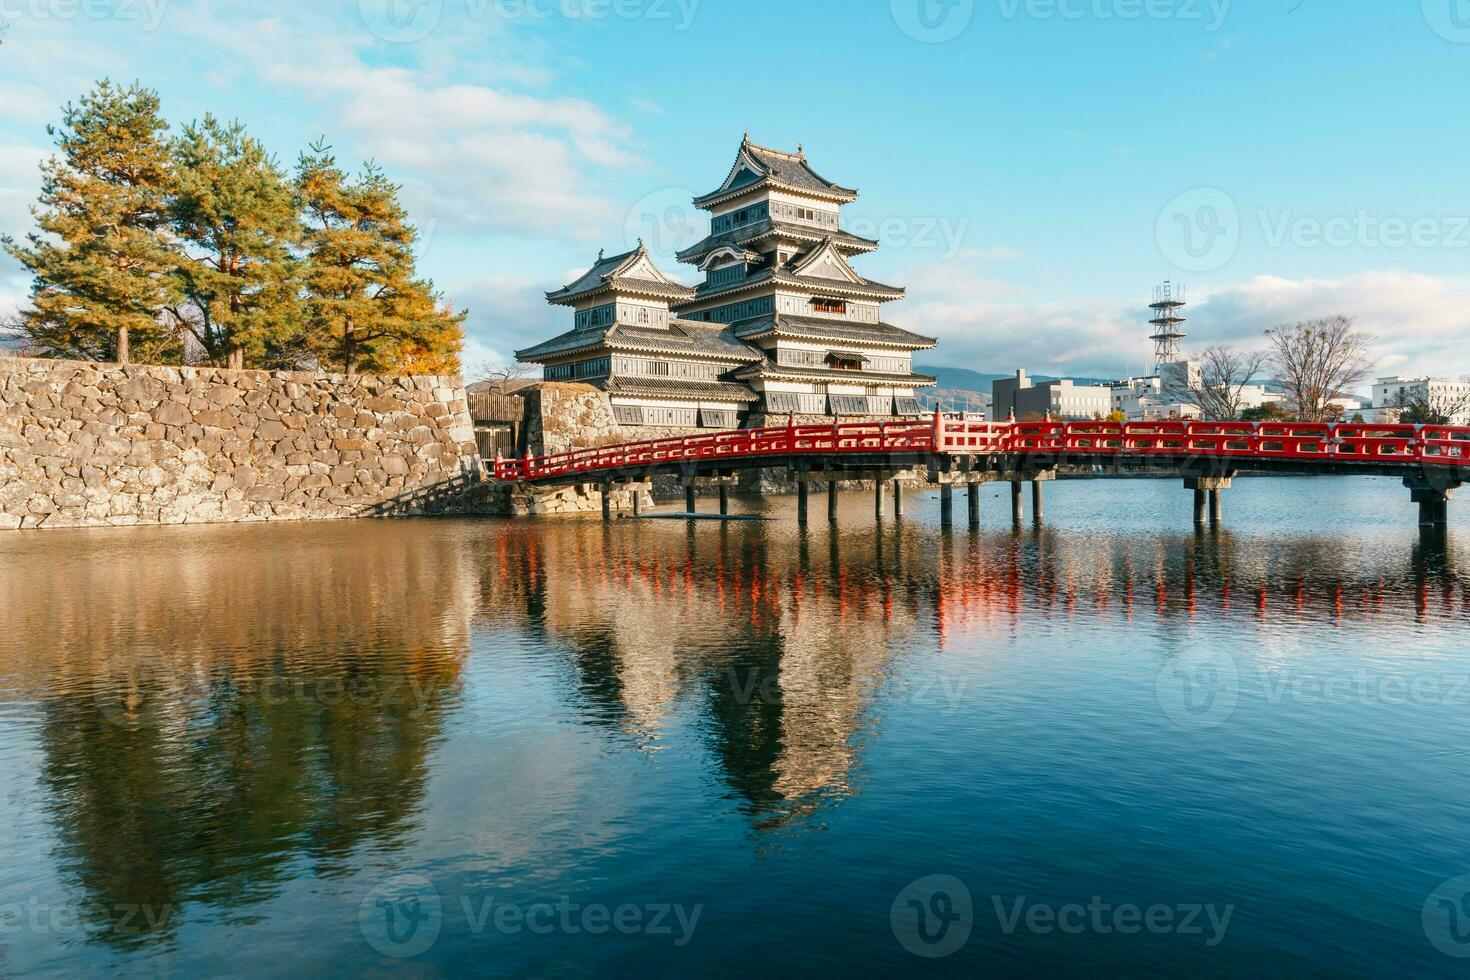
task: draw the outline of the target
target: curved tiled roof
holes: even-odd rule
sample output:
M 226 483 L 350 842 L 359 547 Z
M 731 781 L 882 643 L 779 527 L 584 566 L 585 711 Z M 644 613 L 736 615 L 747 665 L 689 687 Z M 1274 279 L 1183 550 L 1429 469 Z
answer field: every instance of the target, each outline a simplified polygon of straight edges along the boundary
M 804 152 L 790 153 L 751 143 L 747 134 L 725 184 L 718 189 L 695 199 L 695 206 L 702 206 L 728 196 L 746 191 L 763 183 L 798 191 L 804 191 L 825 197 L 848 201 L 856 199 L 858 191 L 835 184 L 816 173 L 807 162 Z M 741 169 L 750 170 L 755 179 L 731 182 Z
M 731 373 L 731 377 L 742 378 L 764 377 L 796 380 L 833 381 L 894 386 L 930 387 L 937 384 L 937 379 L 930 376 L 910 373 L 898 375 L 871 371 L 857 371 L 822 368 L 780 366 L 766 362 L 759 365 L 752 365 L 738 369 Z
M 693 297 L 693 289 L 666 278 L 652 279 L 622 275 L 643 260 L 647 260 L 648 267 L 658 276 L 664 276 L 654 265 L 641 240 L 638 247 L 630 251 L 610 257 L 600 254 L 596 263 L 579 278 L 560 289 L 546 293 L 548 302 L 559 305 L 570 305 L 579 300 L 606 290 L 618 291 L 663 297 L 673 300 L 683 300 Z
M 857 293 L 889 299 L 900 299 L 907 293 L 904 288 L 889 285 L 860 277 L 858 282 L 799 275 L 789 271 L 789 265 L 773 269 L 766 268 L 747 278 L 730 284 L 712 287 L 706 282 L 695 289 L 695 298 L 702 302 L 729 293 L 735 293 L 751 287 L 772 281 L 786 285 L 803 286 L 822 293 Z
M 782 336 L 798 339 L 825 341 L 843 341 L 856 344 L 869 343 L 926 350 L 937 345 L 937 340 L 883 322 L 869 323 L 781 314 L 763 316 L 736 322 L 733 326 L 734 335 L 746 341 L 768 336 Z
M 841 230 L 835 231 L 786 222 L 778 222 L 768 218 L 719 235 L 711 235 L 695 245 L 676 254 L 681 262 L 697 263 L 713 250 L 723 245 L 743 245 L 768 237 L 784 237 L 813 242 L 820 242 L 830 237 L 838 246 L 856 251 L 872 251 L 879 247 L 879 242 Z
M 729 382 L 693 381 L 669 378 L 613 377 L 601 386 L 606 392 L 631 396 L 688 398 L 749 403 L 758 401 L 760 396 L 744 384 Z
M 673 319 L 668 329 L 632 326 L 621 324 L 570 331 L 536 346 L 516 352 L 517 361 L 535 362 L 584 350 L 602 349 L 677 354 L 689 356 L 716 357 L 745 362 L 758 361 L 761 356 L 760 352 L 736 337 L 733 328 L 721 324 Z

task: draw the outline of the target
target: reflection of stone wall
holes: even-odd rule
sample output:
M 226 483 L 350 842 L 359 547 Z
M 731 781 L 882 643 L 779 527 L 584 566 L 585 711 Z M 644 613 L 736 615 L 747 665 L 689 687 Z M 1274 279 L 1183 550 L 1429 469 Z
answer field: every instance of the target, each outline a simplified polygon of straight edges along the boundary
M 461 380 L 447 377 L 401 378 L 112 365 L 56 360 L 0 359 L 0 528 L 17 528 L 340 518 L 419 507 L 415 495 L 456 480 L 479 465 Z

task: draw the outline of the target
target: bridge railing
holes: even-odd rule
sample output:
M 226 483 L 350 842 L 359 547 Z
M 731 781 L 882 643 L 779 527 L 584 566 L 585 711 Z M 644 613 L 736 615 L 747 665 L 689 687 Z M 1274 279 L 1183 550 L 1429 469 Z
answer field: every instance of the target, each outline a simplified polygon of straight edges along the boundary
M 1428 426 L 1420 431 L 1420 444 L 1424 461 L 1442 465 L 1470 465 L 1470 427 Z
M 1348 423 L 1160 421 L 1152 422 L 977 422 L 936 417 L 931 421 L 859 422 L 733 430 L 577 450 L 551 456 L 495 461 L 494 474 L 497 480 L 523 482 L 610 470 L 726 459 L 808 455 L 857 454 L 886 455 L 933 452 L 961 455 L 1101 455 L 1216 456 L 1332 462 L 1389 462 L 1470 467 L 1470 427 Z

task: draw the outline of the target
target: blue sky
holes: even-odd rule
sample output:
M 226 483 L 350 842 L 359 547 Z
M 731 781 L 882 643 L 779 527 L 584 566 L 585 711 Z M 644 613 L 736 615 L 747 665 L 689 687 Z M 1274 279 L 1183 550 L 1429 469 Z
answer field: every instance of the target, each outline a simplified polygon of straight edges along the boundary
M 104 74 L 157 88 L 175 124 L 209 112 L 241 119 L 286 161 L 323 133 L 347 162 L 373 157 L 399 182 L 423 232 L 422 267 L 456 303 L 471 308 L 469 363 L 505 360 L 511 351 L 570 323 L 540 298 L 588 266 L 600 247 L 621 251 L 642 234 L 665 256 L 703 233 L 706 218 L 687 201 L 723 180 L 744 129 L 758 142 L 787 149 L 801 142 L 818 172 L 862 191 L 847 225 L 884 243 L 858 270 L 911 289 L 886 318 L 942 339 L 930 362 L 987 370 L 1114 375 L 1143 370 L 1148 360 L 1145 308 L 1155 283 L 1186 281 L 1193 301 L 1190 344 L 1255 343 L 1265 328 L 1296 317 L 1347 313 L 1377 336 L 1378 372 L 1470 373 L 1470 206 L 1465 91 L 1470 88 L 1470 0 L 610 0 L 328 0 L 234 3 L 199 0 L 0 0 L 0 230 L 23 232 L 58 108 Z M 7 258 L 0 263 L 0 310 L 23 301 L 27 284 Z M 689 278 L 694 270 L 667 261 L 666 271 Z

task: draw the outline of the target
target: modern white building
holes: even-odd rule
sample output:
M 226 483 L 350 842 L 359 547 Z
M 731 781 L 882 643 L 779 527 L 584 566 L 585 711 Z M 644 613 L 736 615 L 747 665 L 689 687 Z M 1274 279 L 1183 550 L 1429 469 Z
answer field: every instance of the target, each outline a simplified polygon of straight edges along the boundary
M 1150 376 L 1141 378 L 1130 378 L 1115 382 L 1111 385 L 1112 411 L 1123 414 L 1129 421 L 1151 421 L 1173 419 L 1196 418 L 1200 415 L 1198 408 L 1189 402 L 1165 396 L 1162 377 Z
M 1141 378 L 1129 378 L 1113 383 L 1113 411 L 1121 412 L 1131 421 L 1145 421 L 1201 418 L 1201 409 L 1190 400 L 1189 392 L 1203 387 L 1203 366 L 1200 361 L 1188 359 L 1160 364 L 1160 375 Z M 1245 385 L 1240 392 L 1240 408 L 1244 411 L 1283 401 L 1285 396 L 1259 385 Z
M 1034 383 L 1025 370 L 1017 370 L 1016 377 L 993 381 L 993 412 L 996 419 L 1003 420 L 1012 415 L 1021 420 L 1046 416 L 1054 420 L 1089 420 L 1107 417 L 1112 411 L 1112 391 L 1109 387 L 1076 385 L 1071 379 Z
M 1470 425 L 1470 377 L 1463 377 L 1458 380 L 1425 377 L 1411 378 L 1395 376 L 1377 379 L 1373 387 L 1372 408 L 1380 410 L 1400 410 L 1419 404 L 1449 415 L 1453 425 Z

